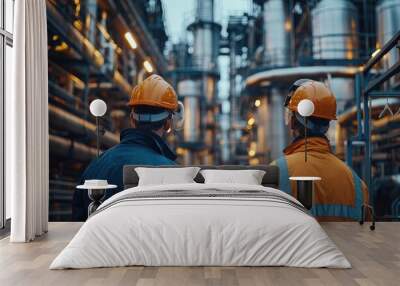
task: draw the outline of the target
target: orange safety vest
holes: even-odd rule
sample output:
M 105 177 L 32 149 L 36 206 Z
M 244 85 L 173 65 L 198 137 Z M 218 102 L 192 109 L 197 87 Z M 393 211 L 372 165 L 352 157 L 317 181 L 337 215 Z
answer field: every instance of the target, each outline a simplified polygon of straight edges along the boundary
M 336 219 L 338 218 L 356 220 L 360 220 L 362 205 L 368 203 L 368 189 L 364 183 L 355 172 L 333 154 L 327 139 L 319 137 L 311 137 L 307 139 L 307 162 L 305 162 L 304 153 L 305 140 L 303 139 L 297 141 L 288 146 L 284 151 L 284 156 L 271 163 L 280 167 L 280 180 L 279 185 L 281 190 L 294 196 L 296 195 L 297 191 L 295 182 L 289 181 L 289 177 L 294 176 L 316 176 L 321 177 L 322 181 L 316 181 L 314 191 L 314 203 L 310 213 L 321 219 Z

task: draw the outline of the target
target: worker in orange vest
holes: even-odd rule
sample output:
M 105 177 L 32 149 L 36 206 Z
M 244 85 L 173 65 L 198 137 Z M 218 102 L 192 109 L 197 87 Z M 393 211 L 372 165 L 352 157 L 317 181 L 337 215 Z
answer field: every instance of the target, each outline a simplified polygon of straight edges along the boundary
M 284 104 L 287 110 L 286 120 L 293 134 L 294 139 L 292 143 L 284 149 L 284 156 L 271 163 L 280 167 L 280 189 L 289 194 L 295 195 L 297 191 L 295 182 L 288 180 L 292 176 L 306 176 L 321 177 L 322 180 L 315 182 L 314 195 L 314 203 L 311 213 L 321 220 L 361 220 L 363 205 L 368 204 L 368 188 L 355 172 L 333 154 L 328 140 L 325 134 L 328 130 L 330 121 L 336 119 L 336 100 L 334 95 L 323 83 L 306 79 L 302 79 L 295 82 L 290 89 Z M 314 105 L 314 111 L 307 120 L 298 113 L 297 107 L 300 101 L 305 99 L 311 100 Z M 305 134 L 307 134 L 307 161 L 305 161 Z

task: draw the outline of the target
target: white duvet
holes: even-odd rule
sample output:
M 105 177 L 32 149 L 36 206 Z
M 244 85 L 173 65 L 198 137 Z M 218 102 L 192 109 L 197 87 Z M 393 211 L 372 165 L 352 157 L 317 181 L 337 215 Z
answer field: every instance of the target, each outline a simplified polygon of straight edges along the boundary
M 138 187 L 132 188 L 119 193 L 106 201 L 100 207 L 98 213 L 89 218 L 72 240 L 51 264 L 50 269 L 108 267 L 135 265 L 158 266 L 278 266 L 350 268 L 350 264 L 314 218 L 289 204 L 255 198 L 211 197 L 154 198 L 135 200 L 118 200 L 135 192 L 181 190 L 205 192 L 210 189 L 220 191 L 259 190 L 266 191 L 298 203 L 294 198 L 276 189 L 250 185 L 226 184 L 195 184 L 188 184 Z

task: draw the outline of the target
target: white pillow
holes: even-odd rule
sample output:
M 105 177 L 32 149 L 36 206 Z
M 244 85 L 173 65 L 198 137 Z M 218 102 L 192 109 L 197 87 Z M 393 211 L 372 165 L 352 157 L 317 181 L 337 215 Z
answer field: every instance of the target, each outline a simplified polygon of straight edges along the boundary
M 138 175 L 139 179 L 138 186 L 155 185 L 174 184 L 195 183 L 194 179 L 201 168 L 197 167 L 193 167 L 173 168 L 154 168 L 138 167 L 134 169 Z
M 229 183 L 242 184 L 257 185 L 261 185 L 263 177 L 266 172 L 261 170 L 223 170 L 207 169 L 200 172 L 204 178 L 206 183 Z

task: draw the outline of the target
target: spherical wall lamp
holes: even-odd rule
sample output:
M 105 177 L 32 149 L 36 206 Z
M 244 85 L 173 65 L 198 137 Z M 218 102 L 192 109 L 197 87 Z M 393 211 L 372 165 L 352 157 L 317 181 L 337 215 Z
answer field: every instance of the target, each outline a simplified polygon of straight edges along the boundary
M 96 117 L 100 117 L 102 116 L 106 113 L 107 109 L 107 105 L 106 104 L 103 100 L 99 99 L 96 99 L 91 102 L 89 107 L 90 111 L 91 114 Z
M 90 112 L 96 119 L 96 140 L 97 154 L 97 158 L 99 157 L 100 151 L 100 134 L 99 121 L 99 117 L 103 117 L 107 110 L 107 106 L 105 102 L 103 100 L 99 99 L 94 99 L 90 104 L 89 108 Z
M 304 116 L 304 122 L 305 134 L 304 132 L 305 140 L 305 162 L 307 162 L 307 118 L 313 114 L 315 110 L 315 108 L 314 104 L 311 100 L 307 99 L 304 99 L 300 101 L 297 106 L 297 111 L 303 118 Z
M 304 117 L 307 117 L 311 116 L 314 112 L 315 108 L 314 104 L 311 100 L 307 99 L 304 99 L 300 101 L 297 107 L 298 111 L 299 114 Z

